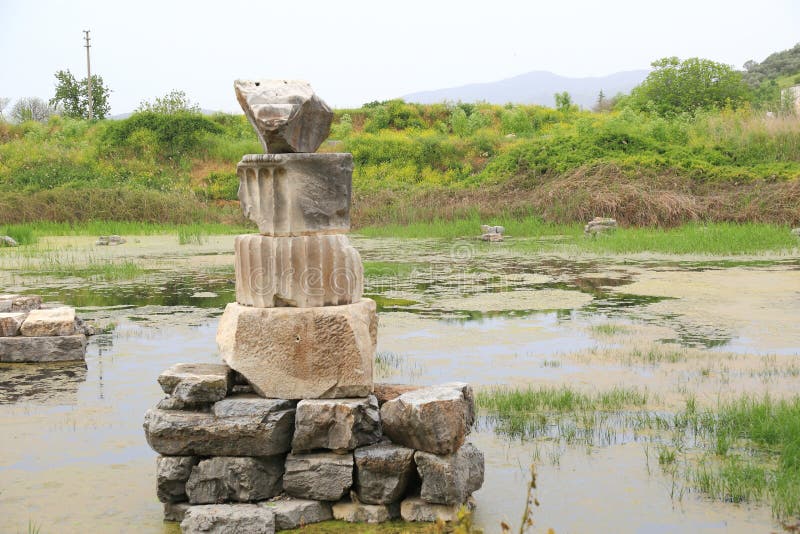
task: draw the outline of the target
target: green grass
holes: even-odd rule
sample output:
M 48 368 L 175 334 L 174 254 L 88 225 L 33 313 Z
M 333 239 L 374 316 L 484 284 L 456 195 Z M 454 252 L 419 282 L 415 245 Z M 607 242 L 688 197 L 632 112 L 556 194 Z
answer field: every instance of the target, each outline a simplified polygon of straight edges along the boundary
M 282 531 L 288 534 L 403 534 L 425 533 L 430 534 L 437 532 L 434 525 L 430 523 L 418 523 L 398 521 L 392 521 L 380 524 L 352 523 L 333 520 L 307 525 L 301 528 L 297 529 Z
M 592 325 L 591 330 L 593 333 L 605 336 L 612 336 L 623 333 L 627 332 L 628 330 L 626 327 L 619 325 L 608 323 L 604 323 L 602 324 Z
M 205 227 L 200 225 L 187 225 L 178 228 L 178 237 L 180 245 L 193 244 L 201 245 L 208 241 L 208 233 Z
M 75 223 L 40 221 L 41 222 L 14 224 L 0 228 L 0 234 L 26 236 L 22 241 L 18 240 L 19 244 L 31 244 L 37 242 L 39 238 L 47 236 L 83 236 L 118 235 L 124 236 L 159 235 L 177 234 L 187 236 L 227 235 L 254 232 L 252 227 L 219 223 L 185 224 L 154 223 L 131 221 L 91 221 Z
M 571 412 L 600 410 L 607 411 L 616 411 L 626 408 L 641 407 L 647 404 L 648 394 L 632 388 L 613 388 L 609 390 L 595 393 L 584 393 L 565 386 L 560 388 L 544 387 L 519 389 L 515 388 L 499 388 L 477 392 L 476 401 L 478 406 L 484 409 L 501 414 L 526 413 L 535 413 L 541 411 L 547 411 L 565 413 Z
M 506 247 L 523 252 L 573 251 L 577 250 L 591 253 L 619 255 L 637 253 L 656 253 L 678 255 L 755 255 L 770 252 L 796 252 L 800 247 L 800 239 L 790 233 L 790 227 L 763 223 L 712 223 L 704 224 L 692 223 L 669 229 L 649 228 L 620 228 L 612 234 L 593 237 L 584 235 L 581 224 L 564 225 L 547 223 L 536 217 L 510 218 L 499 217 L 482 220 L 476 213 L 464 218 L 453 220 L 438 220 L 428 223 L 376 226 L 359 229 L 358 234 L 371 237 L 422 238 L 478 238 L 481 224 L 498 224 L 506 227 L 507 240 L 502 243 L 486 244 L 476 241 L 476 247 L 495 249 Z M 518 239 L 514 238 L 542 238 L 538 239 Z
M 379 277 L 399 277 L 406 276 L 412 273 L 417 268 L 421 266 L 419 264 L 409 263 L 391 262 L 363 261 L 364 277 L 376 278 Z

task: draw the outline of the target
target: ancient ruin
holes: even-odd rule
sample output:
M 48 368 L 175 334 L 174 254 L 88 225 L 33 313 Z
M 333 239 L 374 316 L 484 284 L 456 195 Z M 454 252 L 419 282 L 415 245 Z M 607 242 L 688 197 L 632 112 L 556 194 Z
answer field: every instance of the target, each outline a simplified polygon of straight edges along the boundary
M 70 307 L 48 307 L 42 303 L 42 297 L 35 295 L 1 294 L 0 299 L 0 362 L 28 363 L 33 362 L 79 361 L 85 360 L 87 336 L 94 333 L 93 328 L 76 316 L 75 309 Z
M 376 302 L 362 297 L 363 271 L 359 253 L 349 242 L 352 155 L 313 153 L 328 135 L 333 114 L 304 81 L 236 81 L 236 96 L 260 138 L 266 154 L 244 156 L 238 167 L 240 201 L 244 214 L 257 224 L 260 233 L 235 238 L 236 301 L 225 307 L 216 338 L 223 364 L 179 364 L 162 373 L 158 381 L 167 396 L 145 415 L 144 430 L 149 444 L 158 454 L 156 496 L 164 503 L 165 520 L 181 521 L 182 532 L 237 532 L 270 533 L 332 518 L 355 522 L 380 522 L 400 517 L 408 521 L 453 520 L 461 505 L 474 506 L 470 495 L 484 484 L 484 456 L 466 440 L 474 422 L 474 400 L 470 385 L 456 382 L 432 387 L 388 386 L 372 384 L 377 338 Z

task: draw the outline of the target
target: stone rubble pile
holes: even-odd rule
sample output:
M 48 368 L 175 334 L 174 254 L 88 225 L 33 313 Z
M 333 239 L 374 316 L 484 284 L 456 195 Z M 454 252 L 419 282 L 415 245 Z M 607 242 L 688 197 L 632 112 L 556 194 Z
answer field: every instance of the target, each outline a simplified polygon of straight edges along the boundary
M 0 362 L 40 362 L 85 360 L 87 337 L 94 334 L 94 329 L 77 317 L 74 308 L 66 307 L 43 308 L 42 297 L 35 295 L 0 294 Z
M 164 504 L 165 520 L 181 521 L 182 532 L 229 532 L 270 533 L 333 518 L 354 522 L 381 522 L 400 517 L 410 521 L 453 520 L 461 505 L 474 506 L 470 495 L 483 485 L 484 455 L 466 440 L 475 420 L 472 388 L 461 382 L 432 387 L 372 384 L 377 338 L 376 302 L 363 297 L 363 269 L 359 255 L 349 242 L 352 154 L 313 154 L 329 133 L 332 113 L 305 82 L 267 81 L 235 82 L 236 95 L 267 153 L 244 156 L 237 169 L 240 181 L 239 196 L 244 214 L 258 225 L 259 234 L 237 236 L 235 243 L 236 301 L 227 306 L 218 326 L 217 341 L 223 364 L 179 364 L 163 372 L 157 381 L 167 396 L 145 415 L 144 428 L 148 444 L 160 455 L 157 462 L 157 496 Z
M 584 233 L 588 235 L 595 235 L 608 232 L 611 232 L 617 229 L 617 221 L 612 218 L 594 217 L 590 222 L 585 225 L 584 229 Z

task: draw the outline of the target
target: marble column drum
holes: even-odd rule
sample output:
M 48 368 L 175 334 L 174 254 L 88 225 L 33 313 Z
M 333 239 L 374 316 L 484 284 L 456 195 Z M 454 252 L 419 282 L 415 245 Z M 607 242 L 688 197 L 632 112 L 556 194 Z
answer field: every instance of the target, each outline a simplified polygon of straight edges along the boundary
M 244 215 L 256 223 L 261 234 L 273 236 L 294 236 L 315 234 L 344 233 L 350 229 L 350 203 L 353 163 L 351 153 L 315 154 L 300 153 L 296 154 L 246 154 L 236 168 L 240 183 L 238 195 Z
M 236 299 L 239 304 L 263 308 L 289 306 L 302 308 L 351 304 L 359 301 L 362 295 L 363 281 L 363 268 L 359 253 L 350 243 L 346 235 L 332 234 L 291 237 L 273 237 L 252 234 L 236 236 L 235 243 Z

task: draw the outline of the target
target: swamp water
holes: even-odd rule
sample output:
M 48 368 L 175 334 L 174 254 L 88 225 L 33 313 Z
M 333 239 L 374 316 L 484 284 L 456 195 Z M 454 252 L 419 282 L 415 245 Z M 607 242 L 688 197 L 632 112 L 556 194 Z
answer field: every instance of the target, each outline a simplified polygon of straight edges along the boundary
M 787 396 L 796 394 L 800 370 L 800 262 L 796 257 L 737 264 L 668 258 L 606 258 L 516 252 L 513 247 L 459 242 L 354 238 L 367 270 L 365 293 L 377 301 L 381 310 L 376 380 L 422 384 L 466 380 L 479 390 L 495 386 L 569 387 L 578 391 L 597 392 L 626 388 L 646 393 L 648 403 L 637 411 L 669 415 L 681 409 L 689 396 L 706 406 L 742 393 Z M 145 442 L 141 425 L 144 412 L 162 396 L 155 377 L 174 362 L 218 362 L 214 335 L 224 304 L 233 300 L 232 236 L 212 237 L 204 244 L 178 246 L 174 236 L 132 238 L 127 245 L 98 251 L 89 238 L 52 238 L 38 252 L 0 251 L 0 285 L 4 292 L 34 292 L 76 308 L 103 332 L 91 339 L 85 365 L 62 364 L 42 366 L 0 364 L 0 532 L 26 532 L 31 525 L 42 532 L 176 532 L 175 526 L 161 522 L 161 506 L 154 496 L 154 454 Z M 537 465 L 539 507 L 534 510 L 535 531 L 584 532 L 763 532 L 780 529 L 768 506 L 708 499 L 677 473 L 658 465 L 658 438 L 625 422 L 626 414 L 605 416 L 600 411 L 550 418 L 533 430 L 485 412 L 470 439 L 486 453 L 486 484 L 477 494 L 476 522 L 488 532 L 498 532 L 501 520 L 517 526 L 523 511 L 531 461 Z M 138 266 L 127 274 L 96 268 L 97 264 L 130 265 Z M 593 420 L 588 426 L 576 424 L 587 416 Z

